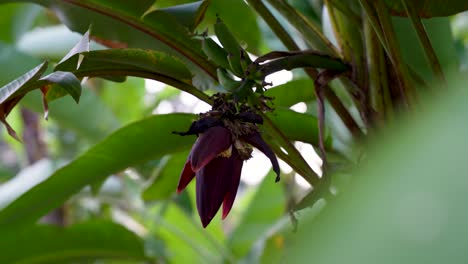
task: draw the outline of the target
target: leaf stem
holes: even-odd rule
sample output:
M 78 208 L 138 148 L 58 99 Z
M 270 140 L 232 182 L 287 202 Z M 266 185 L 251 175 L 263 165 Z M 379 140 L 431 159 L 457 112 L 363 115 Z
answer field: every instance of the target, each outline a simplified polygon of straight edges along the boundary
M 338 56 L 339 53 L 334 46 L 323 34 L 319 28 L 319 26 L 314 24 L 295 9 L 284 0 L 267 0 L 271 5 L 285 17 L 288 21 L 292 25 L 301 33 L 303 37 L 306 42 L 310 47 L 334 56 Z
M 288 50 L 295 51 L 299 50 L 299 48 L 289 34 L 262 2 L 261 0 L 247 0 L 247 1 L 265 21 L 286 47 Z M 328 86 L 324 88 L 324 92 L 325 96 L 328 100 L 343 122 L 355 138 L 361 138 L 363 134 L 360 128 L 354 119 L 333 91 L 332 91 Z M 310 68 L 304 70 L 314 81 L 317 76 L 317 70 Z
M 429 61 L 429 65 L 434 73 L 442 84 L 447 88 L 447 83 L 440 64 L 434 49 L 428 36 L 423 24 L 422 23 L 421 19 L 417 13 L 412 2 L 407 2 L 407 0 L 401 0 L 407 14 L 411 21 L 412 25 L 417 33 L 419 41 L 423 47 L 426 57 Z

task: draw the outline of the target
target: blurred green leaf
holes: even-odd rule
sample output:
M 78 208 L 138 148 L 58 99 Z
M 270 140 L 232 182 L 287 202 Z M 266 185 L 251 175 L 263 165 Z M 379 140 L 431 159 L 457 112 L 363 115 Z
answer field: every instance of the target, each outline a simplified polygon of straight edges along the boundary
M 2 25 L 0 28 L 0 40 L 11 44 L 16 42 L 22 34 L 24 34 L 32 25 L 36 17 L 40 11 L 40 7 L 31 4 L 19 3 L 13 3 L 4 5 L 0 9 L 0 25 Z
M 148 160 L 189 148 L 193 142 L 193 138 L 174 135 L 171 131 L 183 131 L 195 116 L 187 114 L 169 114 L 167 115 L 157 115 L 129 125 L 117 131 L 66 166 L 56 172 L 45 181 L 37 185 L 6 207 L 0 213 L 0 230 L 14 226 L 21 226 L 33 222 L 51 210 L 58 207 L 72 195 L 78 192 L 87 185 L 95 183 L 130 166 L 143 163 Z
M 215 232 L 222 235 L 221 226 L 218 224 L 210 225 L 207 229 L 203 229 L 201 224 L 198 219 L 194 219 L 192 216 L 187 214 L 186 211 L 173 203 L 171 203 L 165 212 L 162 219 L 155 220 L 158 227 L 157 231 L 158 235 L 164 240 L 169 251 L 169 258 L 171 263 L 220 263 L 224 257 L 219 247 L 225 250 L 223 243 L 224 241 L 224 236 L 219 237 L 212 234 Z M 214 221 L 219 221 L 219 217 L 216 217 Z
M 71 97 L 65 97 L 59 100 L 55 100 L 49 104 L 49 120 L 53 121 L 63 128 L 72 130 L 81 138 L 94 142 L 101 140 L 119 127 L 120 123 L 112 112 L 100 99 L 94 92 L 89 89 L 84 89 L 78 106 Z M 40 93 L 35 91 L 25 96 L 21 103 L 24 106 L 38 113 L 43 112 Z
M 106 81 L 103 82 L 99 95 L 104 104 L 106 104 L 111 110 L 114 115 L 124 124 L 138 120 L 146 116 L 146 110 L 148 103 L 145 97 L 147 97 L 145 86 L 145 80 L 141 78 L 137 78 L 129 77 L 125 82 L 121 83 Z M 154 97 L 159 98 L 159 93 Z
M 262 235 L 284 214 L 285 208 L 285 197 L 282 186 L 279 184 L 275 184 L 274 177 L 275 179 L 274 173 L 270 172 L 265 178 L 261 184 L 243 216 L 239 224 L 231 234 L 229 238 L 229 245 L 233 253 L 237 257 L 243 257 L 247 254 L 258 237 Z
M 152 201 L 163 200 L 168 199 L 171 195 L 175 193 L 179 179 L 180 174 L 184 166 L 188 156 L 189 152 L 185 151 L 183 152 L 174 154 L 170 157 L 162 168 L 157 172 L 155 180 L 148 186 L 142 194 L 143 200 L 148 201 Z
M 276 106 L 285 107 L 289 107 L 294 105 L 300 102 L 307 102 L 315 100 L 313 81 L 309 79 L 297 79 L 299 80 L 294 80 L 281 85 L 276 86 L 267 90 L 264 94 L 270 97 L 274 97 L 273 103 L 276 108 Z
M 16 45 L 19 50 L 27 54 L 35 57 L 47 59 L 55 61 L 59 61 L 82 39 L 82 35 L 78 33 L 70 31 L 65 25 L 59 24 L 61 25 L 55 25 L 44 27 L 37 27 L 25 33 L 18 41 Z M 105 47 L 93 41 L 90 44 L 90 49 L 105 49 Z
M 438 17 L 443 16 L 448 16 L 468 10 L 468 1 L 450 0 L 404 0 L 407 1 L 411 1 L 415 8 L 418 12 L 419 16 L 426 18 Z M 385 0 L 386 4 L 391 9 L 392 14 L 402 16 L 407 16 L 401 0 Z
M 37 225 L 29 226 L 18 232 L 10 232 L 2 233 L 0 240 L 0 247 L 4 249 L 0 255 L 0 262 L 5 263 L 68 263 L 85 260 L 90 261 L 100 259 L 130 259 L 143 261 L 148 260 L 145 255 L 143 241 L 134 234 L 123 227 L 112 222 L 100 221 L 91 221 L 78 224 L 65 228 L 53 226 L 41 225 Z M 12 243 L 17 246 L 11 247 Z
M 407 119 L 392 126 L 376 140 L 361 168 L 355 172 L 352 183 L 331 202 L 327 206 L 315 220 L 301 222 L 299 230 L 291 242 L 294 246 L 289 248 L 289 252 L 285 259 L 289 263 L 302 263 L 306 260 L 312 263 L 383 263 L 398 263 L 405 264 L 426 263 L 466 263 L 468 258 L 462 245 L 466 245 L 468 241 L 466 192 L 468 164 L 466 158 L 468 126 L 465 120 L 468 113 L 466 80 L 460 80 L 457 86 L 452 86 L 448 93 L 440 93 L 429 102 L 423 101 L 427 106 L 426 111 L 414 113 Z

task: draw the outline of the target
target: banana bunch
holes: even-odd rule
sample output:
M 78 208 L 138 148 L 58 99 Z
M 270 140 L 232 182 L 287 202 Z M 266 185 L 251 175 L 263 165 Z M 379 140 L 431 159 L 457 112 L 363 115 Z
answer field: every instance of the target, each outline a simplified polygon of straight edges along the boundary
M 202 49 L 206 56 L 217 65 L 217 75 L 219 83 L 228 91 L 232 93 L 235 99 L 240 101 L 247 98 L 253 93 L 251 89 L 255 86 L 261 86 L 260 76 L 251 73 L 252 65 L 252 61 L 247 52 L 244 50 L 223 21 L 218 17 L 216 24 L 214 25 L 214 29 L 216 36 L 222 45 L 223 47 L 219 46 L 212 38 L 204 38 L 202 42 Z M 233 76 L 237 76 L 241 80 L 236 80 Z

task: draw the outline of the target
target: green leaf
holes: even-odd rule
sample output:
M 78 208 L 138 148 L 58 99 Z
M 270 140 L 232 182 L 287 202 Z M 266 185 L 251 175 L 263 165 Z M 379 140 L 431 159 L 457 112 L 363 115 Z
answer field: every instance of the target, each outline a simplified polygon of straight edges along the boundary
M 137 49 L 112 49 L 108 50 L 100 50 L 80 53 L 73 56 L 67 60 L 57 65 L 54 70 L 61 71 L 70 71 L 79 77 L 90 76 L 88 77 L 97 76 L 116 75 L 123 76 L 127 75 L 145 77 L 150 74 L 156 79 L 163 81 L 167 78 L 170 78 L 190 84 L 192 76 L 190 72 L 185 65 L 176 58 L 165 53 L 156 51 Z M 81 55 L 82 61 L 78 69 L 76 66 Z
M 21 97 L 31 90 L 31 84 L 38 80 L 47 68 L 47 62 L 43 62 L 43 63 L 37 66 L 28 72 L 19 77 L 1 88 L 0 89 L 0 107 L 8 101 L 13 99 L 16 97 Z M 4 112 L 8 113 L 9 111 Z
M 4 250 L 0 256 L 0 263 L 69 263 L 86 260 L 88 262 L 99 259 L 130 259 L 143 261 L 146 260 L 143 241 L 133 233 L 121 226 L 111 222 L 103 221 L 89 221 L 64 228 L 55 226 L 39 225 L 30 226 L 20 231 L 2 233 L 0 240 L 0 247 L 9 250 Z M 10 245 L 18 245 L 13 247 Z
M 229 238 L 229 245 L 235 256 L 242 257 L 246 255 L 255 241 L 269 229 L 275 222 L 279 218 L 283 215 L 285 208 L 285 196 L 283 192 L 283 187 L 279 184 L 275 184 L 274 179 L 275 177 L 273 172 L 270 172 L 265 178 L 259 187 L 247 210 L 244 214 L 239 224 L 231 234 Z
M 265 91 L 265 95 L 270 97 L 274 97 L 274 106 L 284 107 L 288 107 L 292 106 L 297 103 L 302 102 L 307 102 L 311 101 L 315 99 L 313 81 L 309 79 L 300 79 L 298 80 L 294 80 L 281 85 L 279 85 Z
M 188 114 L 169 114 L 154 116 L 132 124 L 120 129 L 76 159 L 68 165 L 60 169 L 43 182 L 37 185 L 13 202 L 0 212 L 0 230 L 14 226 L 21 226 L 33 222 L 51 210 L 58 207 L 70 197 L 87 185 L 101 181 L 111 174 L 125 169 L 130 166 L 140 164 L 146 161 L 189 148 L 195 139 L 188 137 L 182 137 L 171 133 L 175 131 L 183 131 L 195 116 Z
M 266 114 L 280 130 L 291 140 L 296 141 L 300 141 L 312 144 L 313 145 L 318 146 L 319 141 L 318 132 L 318 122 L 316 117 L 312 115 L 308 114 L 299 113 L 291 110 L 282 109 L 278 108 L 274 112 Z M 330 143 L 329 140 L 325 140 L 327 144 Z
M 452 0 L 405 0 L 407 1 L 411 1 L 418 13 L 420 17 L 429 18 L 433 17 L 448 16 L 468 10 L 468 1 Z M 390 9 L 393 15 L 405 16 L 407 15 L 403 6 L 401 0 L 385 0 L 386 4 Z
M 148 201 L 152 201 L 163 200 L 168 199 L 171 195 L 175 193 L 179 179 L 179 177 L 187 159 L 189 153 L 185 151 L 184 152 L 178 153 L 171 156 L 157 174 L 155 180 L 145 190 L 142 194 L 143 200 Z
M 96 0 L 89 0 L 81 1 L 73 0 L 69 1 L 49 0 L 21 0 L 37 3 L 45 6 L 58 13 L 58 16 L 67 27 L 74 31 L 84 34 L 88 29 L 91 24 L 93 28 L 93 40 L 112 47 L 125 47 L 151 49 L 156 49 L 171 52 L 182 58 L 200 70 L 209 76 L 215 78 L 216 74 L 214 66 L 206 60 L 201 50 L 201 42 L 192 38 L 188 31 L 172 15 L 162 12 L 158 16 L 141 18 L 141 17 L 154 1 L 152 0 L 128 1 Z M 13 0 L 2 0 L 0 3 L 10 2 Z

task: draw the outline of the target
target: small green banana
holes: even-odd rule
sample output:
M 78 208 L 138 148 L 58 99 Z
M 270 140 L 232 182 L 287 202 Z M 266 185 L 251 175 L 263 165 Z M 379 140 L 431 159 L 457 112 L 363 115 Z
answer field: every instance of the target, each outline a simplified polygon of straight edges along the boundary
M 203 51 L 209 59 L 219 66 L 225 68 L 230 68 L 230 66 L 227 58 L 228 54 L 225 50 L 216 43 L 213 39 L 209 38 L 206 38 L 202 40 L 202 49 Z
M 217 21 L 214 26 L 214 29 L 217 37 L 228 54 L 227 58 L 230 66 L 231 71 L 236 75 L 240 77 L 244 77 L 244 71 L 241 65 L 241 54 L 242 48 L 232 33 L 223 21 L 218 17 Z
M 252 61 L 247 53 L 244 49 L 241 49 L 240 54 L 240 63 L 243 71 L 245 74 L 245 72 L 248 68 L 248 67 L 252 62 Z
M 227 52 L 228 53 L 240 58 L 240 53 L 241 47 L 236 39 L 228 28 L 222 20 L 218 17 L 216 22 L 214 26 L 214 29 L 217 37 L 224 48 Z
M 236 55 L 229 54 L 227 57 L 227 59 L 229 63 L 231 71 L 237 76 L 242 78 L 243 76 L 244 78 L 244 71 L 242 66 L 241 63 L 240 55 L 239 56 L 234 56 Z M 240 53 L 240 51 L 239 50 L 239 55 Z
M 244 101 L 252 94 L 253 94 L 252 88 L 255 84 L 255 81 L 244 79 L 241 84 L 236 90 L 233 94 L 236 101 Z
M 236 90 L 241 84 L 241 81 L 238 81 L 234 80 L 226 70 L 227 69 L 219 68 L 217 70 L 217 74 L 219 82 L 227 91 L 232 92 Z

